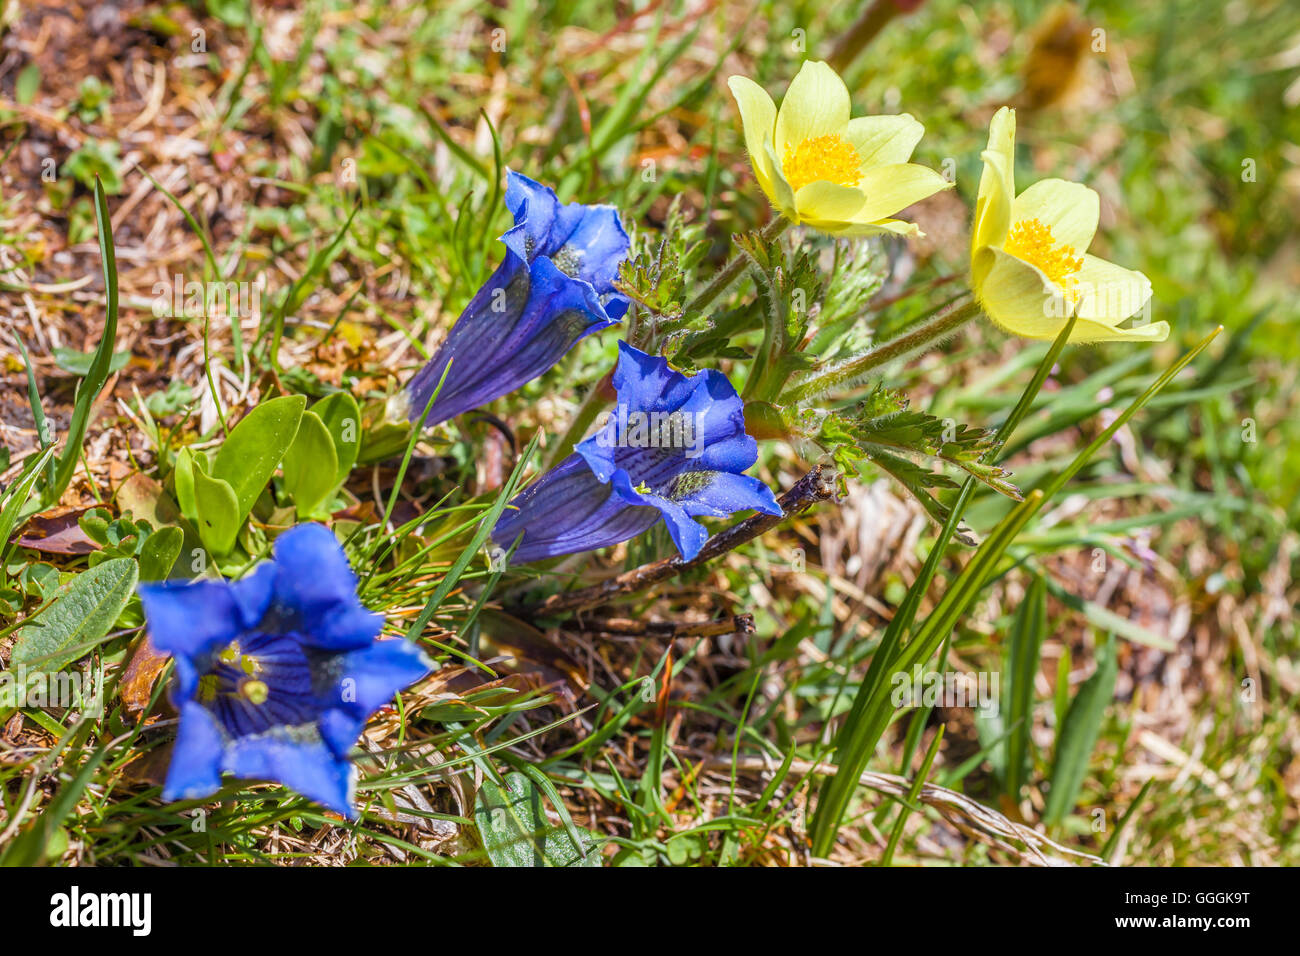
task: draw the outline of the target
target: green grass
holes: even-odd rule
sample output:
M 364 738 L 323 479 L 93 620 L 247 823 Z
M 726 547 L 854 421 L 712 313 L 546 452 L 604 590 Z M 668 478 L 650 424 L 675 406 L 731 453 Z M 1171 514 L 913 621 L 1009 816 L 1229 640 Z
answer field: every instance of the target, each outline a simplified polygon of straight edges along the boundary
M 517 455 L 473 415 L 353 471 L 341 527 L 367 603 L 440 663 L 435 684 L 402 695 L 360 751 L 362 820 L 345 824 L 287 790 L 229 782 L 216 799 L 163 805 L 158 786 L 173 725 L 161 679 L 148 690 L 144 724 L 115 694 L 140 640 L 135 605 L 91 655 L 110 675 L 103 718 L 28 707 L 0 745 L 0 863 L 181 864 L 578 862 L 600 843 L 606 865 L 683 865 L 1020 863 L 1035 856 L 1021 823 L 1072 851 L 1124 864 L 1295 863 L 1294 590 L 1300 435 L 1295 395 L 1296 152 L 1298 71 L 1282 53 L 1300 32 L 1294 5 L 1176 1 L 1159 6 L 1094 1 L 1083 12 L 1107 46 L 1085 52 L 1076 106 L 1020 111 L 1019 181 L 1055 174 L 1092 184 L 1104 197 L 1097 253 L 1147 273 L 1173 335 L 1165 345 L 1070 347 L 1012 341 L 980 319 L 942 346 L 812 400 L 841 412 L 890 388 L 936 419 L 1000 432 L 1005 445 L 964 449 L 1006 466 L 1028 501 L 1014 503 L 938 453 L 912 456 L 947 481 L 911 532 L 886 541 L 885 519 L 855 498 L 826 506 L 667 586 L 585 614 L 526 620 L 538 599 L 670 553 L 660 530 L 616 553 L 501 573 L 484 559 L 485 535 L 511 489 L 563 454 L 599 406 L 591 396 L 616 356 L 614 331 L 585 340 L 554 371 L 489 407 L 517 440 Z M 80 252 L 75 275 L 44 260 L 44 245 L 90 241 L 97 205 L 74 169 L 48 190 L 21 169 L 0 203 L 6 306 L 27 294 L 66 327 L 63 343 L 99 352 L 74 395 L 18 307 L 3 367 L 34 424 L 49 415 L 72 444 L 15 443 L 0 503 L 0 531 L 55 503 L 67 487 L 83 502 L 113 499 L 104 464 L 82 459 L 100 435 L 117 435 L 118 460 L 170 488 L 181 447 L 215 449 L 244 410 L 222 367 L 258 394 L 353 392 L 371 423 L 500 260 L 504 166 L 555 185 L 565 199 L 618 203 L 634 236 L 643 293 L 661 296 L 665 314 L 698 294 L 769 212 L 748 168 L 725 76 L 739 69 L 778 94 L 804 57 L 824 57 L 857 12 L 814 3 L 720 3 L 699 15 L 671 2 L 640 13 L 595 2 L 402 4 L 361 9 L 333 0 L 306 3 L 282 24 L 237 2 L 150 7 L 149 40 L 173 56 L 190 50 L 191 24 L 206 27 L 208 56 L 171 80 L 211 100 L 186 129 L 205 157 L 171 180 L 161 156 L 115 171 L 124 191 L 100 202 L 104 220 L 150 175 L 158 188 L 114 229 L 120 260 Z M 712 304 L 730 343 L 683 319 L 632 318 L 620 332 L 643 347 L 673 347 L 683 367 L 724 367 L 749 396 L 782 393 L 743 353 L 780 349 L 792 289 L 811 289 L 817 354 L 849 353 L 895 334 L 964 290 L 967 230 L 989 115 L 1017 95 L 1040 4 L 1007 0 L 980 8 L 943 0 L 893 22 L 845 72 L 857 113 L 912 111 L 928 128 L 915 161 L 956 172 L 956 193 L 917 214 L 931 236 L 914 245 L 836 243 L 806 233 Z M 149 316 L 150 278 L 122 264 L 163 212 L 174 244 L 193 244 L 185 278 L 270 283 L 257 327 Z M 892 707 L 888 676 L 914 662 L 1000 674 L 1007 715 L 991 726 L 958 709 Z M 8 545 L 0 573 L 0 644 L 90 562 Z M 33 102 L 114 147 L 128 114 L 72 108 L 77 89 L 45 74 Z M 757 474 L 784 490 L 819 456 L 815 448 L 763 441 Z M 697 623 L 737 612 L 755 616 L 752 635 L 669 638 L 645 624 Z M 37 289 L 101 267 L 106 290 L 121 286 L 119 310 Z M 3 85 L 2 142 L 49 136 Z M 875 570 L 852 567 L 825 542 L 843 534 L 882 547 Z M 964 800 L 988 806 L 1005 824 L 960 837 Z M 113 353 L 129 334 L 137 358 L 96 405 Z M 849 482 L 887 481 L 890 501 L 912 500 L 881 459 Z M 283 523 L 288 502 L 279 478 L 254 517 Z M 170 377 L 185 377 L 193 400 L 163 405 Z M 228 180 L 234 208 L 202 193 Z

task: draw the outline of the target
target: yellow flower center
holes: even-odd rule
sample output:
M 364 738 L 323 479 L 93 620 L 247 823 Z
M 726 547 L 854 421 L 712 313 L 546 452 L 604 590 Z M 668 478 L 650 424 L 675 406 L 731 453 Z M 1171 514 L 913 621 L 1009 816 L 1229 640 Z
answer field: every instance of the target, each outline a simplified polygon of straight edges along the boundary
M 264 682 L 259 680 L 251 679 L 240 682 L 239 691 L 242 696 L 253 704 L 259 706 L 265 703 L 269 696 L 269 686 Z
M 240 696 L 255 705 L 264 704 L 269 696 L 269 685 L 256 677 L 262 668 L 257 658 L 243 653 L 238 641 L 233 641 L 217 654 L 217 660 L 240 671 L 244 675 L 233 685 L 231 676 L 213 672 L 200 677 L 198 699 L 205 703 L 212 703 L 219 695 Z
M 1068 296 L 1073 296 L 1074 275 L 1083 268 L 1083 258 L 1075 256 L 1075 250 L 1067 244 L 1056 242 L 1049 227 L 1035 218 L 1017 222 L 1011 229 L 1004 245 L 1004 251 L 1037 267 Z
M 818 181 L 827 181 L 846 186 L 856 186 L 861 177 L 861 159 L 854 146 L 837 134 L 805 138 L 792 150 L 787 150 L 783 165 L 783 172 L 792 190 L 796 192 L 805 185 Z

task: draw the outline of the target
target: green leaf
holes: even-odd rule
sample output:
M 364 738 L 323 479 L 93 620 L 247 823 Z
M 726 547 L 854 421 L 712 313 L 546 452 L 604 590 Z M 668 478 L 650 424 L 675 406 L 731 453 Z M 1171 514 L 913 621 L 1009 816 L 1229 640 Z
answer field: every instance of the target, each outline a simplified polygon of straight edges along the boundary
M 311 409 L 322 421 L 332 437 L 337 461 L 336 487 L 346 480 L 357 460 L 361 441 L 361 412 L 356 399 L 348 392 L 336 392 L 318 401 Z
M 82 446 L 94 402 L 109 377 L 113 346 L 116 339 L 119 311 L 118 279 L 111 225 L 111 217 L 103 184 L 96 176 L 94 180 L 95 211 L 99 228 L 98 234 L 105 288 L 106 303 L 103 330 L 87 373 L 79 383 L 63 452 L 57 463 L 54 482 L 45 486 L 43 498 L 48 505 L 57 502 L 70 483 L 82 452 Z
M 194 496 L 194 473 L 201 470 L 206 472 L 204 465 L 205 460 L 188 448 L 182 448 L 177 454 L 174 472 L 174 482 L 177 502 L 182 515 L 193 524 L 198 519 Z
M 1082 685 L 1070 705 L 1058 735 L 1055 760 L 1043 820 L 1049 825 L 1057 824 L 1073 809 L 1099 735 L 1105 711 L 1113 696 L 1118 670 L 1116 640 L 1113 636 L 1097 648 L 1097 669 Z
M 1005 792 L 1014 800 L 1018 800 L 1023 785 L 1030 752 L 1035 680 L 1038 670 L 1042 643 L 1047 630 L 1046 603 L 1046 582 L 1040 574 L 1032 579 L 1025 597 L 1015 613 L 1007 652 L 1009 683 L 1006 693 L 1007 703 L 1005 725 L 1010 728 L 1006 743 Z
M 30 668 L 50 672 L 57 671 L 86 654 L 108 633 L 129 600 L 139 577 L 135 560 L 128 558 L 115 558 L 74 576 L 49 606 L 34 619 L 18 630 L 10 662 L 11 666 L 25 665 Z
M 164 527 L 150 534 L 146 539 L 139 557 L 139 576 L 142 581 L 159 581 L 167 579 L 183 547 L 184 533 L 179 527 Z
M 260 404 L 239 422 L 219 449 L 211 470 L 212 477 L 226 481 L 236 497 L 239 523 L 247 516 L 293 442 L 306 404 L 305 396 L 295 395 L 273 399 Z
M 283 461 L 284 486 L 295 502 L 298 517 L 302 518 L 314 513 L 328 497 L 335 486 L 338 467 L 334 441 L 329 429 L 313 411 L 304 411 L 296 436 Z
M 51 351 L 58 367 L 70 374 L 82 377 L 89 375 L 96 353 L 84 352 L 73 349 L 56 347 Z M 113 352 L 109 365 L 109 373 L 118 371 L 126 365 L 131 357 L 131 352 Z
M 15 84 L 15 99 L 19 105 L 31 105 L 39 89 L 41 81 L 41 72 L 39 66 L 35 63 L 29 63 L 18 75 Z
M 11 534 L 21 514 L 31 498 L 33 488 L 46 464 L 53 460 L 55 449 L 52 445 L 47 447 L 39 454 L 28 457 L 21 472 L 5 493 L 0 494 L 0 557 L 5 551 Z M 0 578 L 3 578 L 3 567 L 0 567 Z
M 210 477 L 196 468 L 193 473 L 196 517 L 194 522 L 205 548 L 217 557 L 228 554 L 233 547 L 244 516 L 241 512 L 237 496 L 230 484 L 223 479 Z
M 575 846 L 574 839 L 564 827 L 553 824 L 545 816 L 543 794 L 524 774 L 513 772 L 506 775 L 504 788 L 487 779 L 478 792 L 474 814 L 484 846 L 494 865 L 500 867 L 601 866 L 602 860 L 596 836 L 578 829 L 579 838 L 590 838 L 591 843 L 581 847 Z

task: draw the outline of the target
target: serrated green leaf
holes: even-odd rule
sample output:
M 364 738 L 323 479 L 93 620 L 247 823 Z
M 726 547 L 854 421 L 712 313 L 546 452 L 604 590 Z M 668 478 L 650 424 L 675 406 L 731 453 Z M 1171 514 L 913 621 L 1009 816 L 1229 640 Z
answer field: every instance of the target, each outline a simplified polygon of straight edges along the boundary
M 20 665 L 49 672 L 57 671 L 86 654 L 109 632 L 131 596 L 138 579 L 138 567 L 132 558 L 115 558 L 74 576 L 45 610 L 18 630 L 10 661 L 11 668 Z

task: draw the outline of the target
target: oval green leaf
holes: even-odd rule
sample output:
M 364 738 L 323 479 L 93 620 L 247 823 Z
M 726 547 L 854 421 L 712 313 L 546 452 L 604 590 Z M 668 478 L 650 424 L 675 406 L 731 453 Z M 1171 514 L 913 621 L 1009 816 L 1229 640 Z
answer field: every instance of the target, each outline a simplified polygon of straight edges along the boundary
M 57 671 L 88 653 L 110 630 L 127 603 L 138 580 L 138 570 L 134 558 L 115 558 L 78 574 L 67 584 L 63 586 L 53 602 L 33 620 L 18 630 L 10 661 L 11 668 L 22 665 L 31 670 Z
M 236 494 L 229 483 L 219 478 L 211 478 L 196 468 L 193 473 L 196 511 L 197 517 L 195 523 L 204 546 L 215 556 L 225 555 L 233 548 L 243 517 Z
M 334 441 L 326 425 L 313 411 L 306 411 L 302 415 L 297 434 L 283 461 L 284 486 L 293 499 L 300 518 L 314 513 L 335 487 L 338 467 Z
M 234 492 L 238 505 L 238 518 L 241 523 L 251 510 L 258 497 L 269 481 L 295 439 L 306 403 L 305 396 L 295 395 L 272 399 L 257 406 L 234 428 L 219 449 L 211 470 L 212 477 L 225 481 Z
M 349 392 L 337 392 L 322 399 L 313 406 L 312 410 L 322 421 L 333 439 L 337 462 L 335 487 L 345 481 L 356 462 L 361 444 L 361 412 L 356 400 Z
M 139 556 L 140 579 L 144 581 L 158 581 L 167 579 L 183 547 L 184 533 L 179 527 L 163 527 L 151 533 L 146 539 Z

